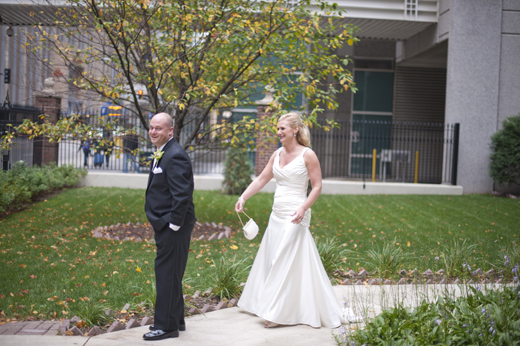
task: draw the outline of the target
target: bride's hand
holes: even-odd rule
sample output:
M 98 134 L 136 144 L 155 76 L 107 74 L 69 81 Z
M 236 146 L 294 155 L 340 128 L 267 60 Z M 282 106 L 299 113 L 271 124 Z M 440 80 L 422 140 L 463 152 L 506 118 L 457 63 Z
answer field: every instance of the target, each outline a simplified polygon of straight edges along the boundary
M 299 208 L 292 214 L 293 218 L 292 223 L 297 224 L 301 223 L 305 214 L 305 210 L 303 208 Z
M 243 212 L 243 207 L 245 203 L 245 199 L 243 197 L 239 197 L 239 198 L 236 204 L 235 205 L 235 211 L 239 212 Z

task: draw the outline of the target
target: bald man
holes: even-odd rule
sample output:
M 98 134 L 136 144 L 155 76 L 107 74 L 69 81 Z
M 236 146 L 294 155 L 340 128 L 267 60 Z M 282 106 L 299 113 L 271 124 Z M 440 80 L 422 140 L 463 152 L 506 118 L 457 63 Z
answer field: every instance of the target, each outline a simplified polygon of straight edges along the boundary
M 178 331 L 184 331 L 186 327 L 184 317 L 184 306 L 182 280 L 187 261 L 192 230 L 196 221 L 193 200 L 194 185 L 192 168 L 190 158 L 180 145 L 173 139 L 173 122 L 171 116 L 165 113 L 158 113 L 151 120 L 149 128 L 150 141 L 156 146 L 160 154 L 153 160 L 148 182 L 146 193 L 145 209 L 147 217 L 154 230 L 157 249 L 157 254 L 155 262 L 156 287 L 157 291 L 154 320 L 149 332 L 143 335 L 144 340 L 158 340 L 180 336 Z

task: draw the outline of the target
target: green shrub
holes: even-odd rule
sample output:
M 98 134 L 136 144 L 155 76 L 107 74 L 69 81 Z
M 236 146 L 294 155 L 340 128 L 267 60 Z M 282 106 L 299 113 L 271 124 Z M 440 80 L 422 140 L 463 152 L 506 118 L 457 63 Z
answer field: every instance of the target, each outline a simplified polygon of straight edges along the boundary
M 507 118 L 503 123 L 503 128 L 492 135 L 491 140 L 491 151 L 489 173 L 495 182 L 501 184 L 520 183 L 520 114 L 518 115 Z
M 253 169 L 247 153 L 246 149 L 239 147 L 231 147 L 228 151 L 225 162 L 224 180 L 223 185 L 225 194 L 234 195 L 240 195 L 249 185 L 252 181 L 251 176 L 253 173 Z
M 372 248 L 366 251 L 366 257 L 361 261 L 371 270 L 375 270 L 380 278 L 387 278 L 391 277 L 404 267 L 410 256 L 409 254 L 405 254 L 399 246 L 395 238 L 392 242 L 388 242 L 383 246 L 376 245 Z
M 42 166 L 28 167 L 26 163 L 22 162 L 18 162 L 13 165 L 11 170 L 5 171 L 0 171 L 0 214 L 9 210 L 14 210 L 33 200 L 34 198 L 43 193 L 48 193 L 64 187 L 71 187 L 78 183 L 81 177 L 85 176 L 87 172 L 83 169 L 77 169 L 72 166 L 57 166 L 53 163 L 46 166 Z
M 251 266 L 246 264 L 248 257 L 236 262 L 236 256 L 226 261 L 225 257 L 221 257 L 219 262 L 212 261 L 215 267 L 214 273 L 211 277 L 211 283 L 213 287 L 213 293 L 221 299 L 225 298 L 230 299 L 239 297 L 243 289 L 242 283 L 246 281 L 248 273 L 249 273 Z
M 352 332 L 340 330 L 341 335 L 334 335 L 338 345 L 368 345 L 372 346 L 381 345 L 520 345 L 520 287 L 516 286 L 497 287 L 491 290 L 485 290 L 480 287 L 467 286 L 470 290 L 468 295 L 457 299 L 439 297 L 433 302 L 423 300 L 419 306 L 412 309 L 401 305 L 384 311 L 373 319 L 368 322 L 364 329 Z

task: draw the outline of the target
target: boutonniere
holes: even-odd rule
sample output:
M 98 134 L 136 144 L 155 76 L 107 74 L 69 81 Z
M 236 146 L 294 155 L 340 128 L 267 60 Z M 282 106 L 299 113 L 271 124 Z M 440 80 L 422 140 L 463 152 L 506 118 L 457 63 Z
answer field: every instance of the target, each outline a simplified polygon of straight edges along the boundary
M 164 153 L 164 151 L 160 150 L 158 150 L 154 152 L 153 155 L 150 156 L 150 159 L 155 159 L 156 161 L 160 160 Z

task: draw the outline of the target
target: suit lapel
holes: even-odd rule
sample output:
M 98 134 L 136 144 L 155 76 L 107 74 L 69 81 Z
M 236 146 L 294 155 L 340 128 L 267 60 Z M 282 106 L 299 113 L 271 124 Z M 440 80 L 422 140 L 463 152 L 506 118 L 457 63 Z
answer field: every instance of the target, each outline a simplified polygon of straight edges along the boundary
M 152 169 L 150 169 L 149 177 L 147 187 L 147 192 L 149 188 L 153 179 L 154 174 L 153 171 L 153 160 L 152 162 Z M 166 152 L 175 140 L 173 137 L 172 139 L 168 141 L 163 149 L 164 155 L 163 153 L 163 158 Z M 162 156 L 158 161 L 157 159 L 157 163 L 156 167 L 159 167 L 159 165 L 162 159 Z

